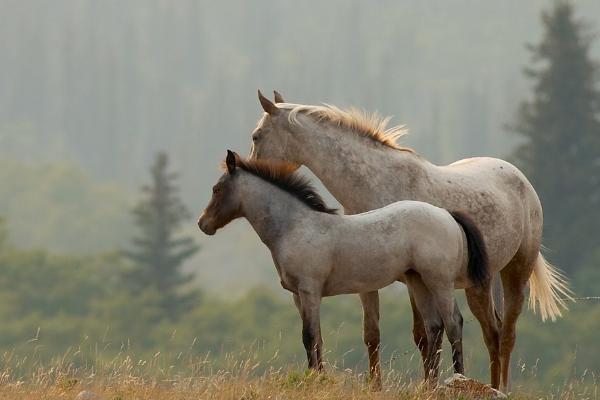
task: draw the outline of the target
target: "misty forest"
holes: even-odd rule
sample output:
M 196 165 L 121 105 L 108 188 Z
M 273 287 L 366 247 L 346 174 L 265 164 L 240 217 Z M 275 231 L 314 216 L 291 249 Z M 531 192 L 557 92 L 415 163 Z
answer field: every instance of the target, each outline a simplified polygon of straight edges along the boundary
M 245 221 L 237 221 L 212 238 L 201 234 L 195 221 L 209 199 L 227 148 L 249 155 L 251 134 L 263 112 L 255 94 L 258 88 L 270 96 L 274 88 L 291 103 L 351 106 L 393 117 L 390 124 L 404 124 L 409 132 L 399 141 L 437 165 L 468 157 L 489 156 L 505 159 L 521 169 L 536 189 L 544 209 L 544 255 L 566 274 L 577 299 L 557 322 L 544 322 L 530 310 L 524 310 L 519 322 L 512 374 L 516 387 L 556 392 L 575 381 L 596 388 L 600 371 L 600 43 L 600 2 L 594 1 L 373 1 L 182 1 L 0 0 L 0 330 L 0 367 L 22 377 L 59 359 L 74 366 L 107 365 L 117 357 L 155 359 L 166 376 L 184 368 L 192 357 L 211 358 L 214 368 L 227 368 L 234 353 L 250 359 L 260 373 L 271 368 L 304 368 L 300 321 L 289 292 L 282 290 L 269 252 Z M 361 336 L 362 312 L 357 295 L 324 299 L 321 314 L 327 361 L 335 369 L 364 369 L 368 361 Z M 420 375 L 420 356 L 412 340 L 412 315 L 405 286 L 397 283 L 381 293 L 382 368 L 408 371 L 416 380 Z M 471 376 L 488 381 L 488 357 L 480 329 L 466 305 L 463 291 L 456 291 L 465 320 L 465 364 Z M 340 207 L 318 181 L 317 186 L 330 206 Z M 448 348 L 445 344 L 444 374 L 450 374 Z

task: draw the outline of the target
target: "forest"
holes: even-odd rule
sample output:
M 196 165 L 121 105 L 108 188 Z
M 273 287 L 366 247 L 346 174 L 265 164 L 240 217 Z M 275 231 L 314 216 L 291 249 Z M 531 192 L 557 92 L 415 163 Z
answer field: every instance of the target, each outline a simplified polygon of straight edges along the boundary
M 233 223 L 213 238 L 204 237 L 195 225 L 228 147 L 246 155 L 251 145 L 250 135 L 262 113 L 255 91 L 277 89 L 292 103 L 355 106 L 393 116 L 392 124 L 406 124 L 410 134 L 402 142 L 433 162 L 443 164 L 471 156 L 494 156 L 513 162 L 526 174 L 539 194 L 544 208 L 546 257 L 566 272 L 577 300 L 557 323 L 542 323 L 539 316 L 525 310 L 519 324 L 513 376 L 518 385 L 551 391 L 575 381 L 594 386 L 600 373 L 600 234 L 600 70 L 600 2 L 557 2 L 381 1 L 292 2 L 275 0 L 210 2 L 206 1 L 0 1 L 0 89 L 0 363 L 19 377 L 62 356 L 75 365 L 107 362 L 115 357 L 150 359 L 157 354 L 174 370 L 186 368 L 185 357 L 211 358 L 216 369 L 226 366 L 229 354 L 250 354 L 263 372 L 271 366 L 304 368 L 301 325 L 290 295 L 281 288 L 269 254 L 246 222 Z M 325 299 L 322 314 L 328 363 L 335 369 L 365 369 L 367 360 L 361 336 L 361 308 L 357 295 Z M 383 291 L 381 311 L 384 368 L 408 371 L 411 377 L 420 377 L 419 355 L 411 339 L 411 312 L 405 288 L 399 284 Z M 457 292 L 465 319 L 465 363 L 472 376 L 487 381 L 487 355 L 478 324 L 468 310 L 462 292 Z M 319 185 L 330 205 L 336 201 Z M 451 370 L 446 349 L 444 367 Z

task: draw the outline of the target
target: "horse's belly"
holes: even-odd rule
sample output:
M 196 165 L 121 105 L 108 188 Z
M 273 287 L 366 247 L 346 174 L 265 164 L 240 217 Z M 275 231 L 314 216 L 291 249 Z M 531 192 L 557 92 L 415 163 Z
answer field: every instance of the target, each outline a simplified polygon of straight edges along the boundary
M 381 289 L 397 281 L 396 277 L 390 275 L 386 276 L 375 276 L 375 273 L 373 276 L 366 278 L 353 278 L 349 276 L 341 277 L 335 277 L 328 279 L 323 287 L 323 296 L 333 296 L 343 294 L 347 294 L 362 293 L 374 291 Z

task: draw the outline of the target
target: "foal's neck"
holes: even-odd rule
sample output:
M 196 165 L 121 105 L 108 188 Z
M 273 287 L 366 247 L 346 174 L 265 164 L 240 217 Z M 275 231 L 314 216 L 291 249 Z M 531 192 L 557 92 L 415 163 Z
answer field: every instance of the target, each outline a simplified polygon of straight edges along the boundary
M 416 192 L 420 190 L 418 185 L 434 166 L 411 151 L 397 150 L 378 143 L 371 143 L 372 139 L 365 137 L 353 132 L 346 132 L 344 127 L 319 124 L 308 120 L 305 124 L 294 133 L 299 136 L 295 142 L 297 147 L 293 152 L 296 158 L 294 161 L 307 167 L 319 178 L 330 192 L 343 206 L 347 214 L 360 213 L 387 205 L 398 200 L 416 198 Z
M 262 179 L 245 172 L 243 179 L 240 183 L 240 194 L 242 198 L 242 215 L 247 219 L 262 241 L 269 249 L 273 250 L 288 231 L 292 229 L 297 221 L 302 220 L 302 215 L 313 211 L 289 193 Z

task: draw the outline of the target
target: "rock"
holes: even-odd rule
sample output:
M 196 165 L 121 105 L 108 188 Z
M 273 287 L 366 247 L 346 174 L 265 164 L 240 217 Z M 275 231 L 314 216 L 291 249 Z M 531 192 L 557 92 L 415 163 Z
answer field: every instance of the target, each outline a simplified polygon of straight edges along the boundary
M 444 385 L 439 388 L 444 392 L 456 394 L 463 393 L 479 399 L 506 399 L 507 397 L 504 393 L 492 388 L 488 385 L 464 376 L 460 374 L 454 374 L 453 377 L 449 378 L 444 381 Z
M 95 393 L 90 391 L 84 390 L 85 391 L 81 391 L 75 398 L 75 400 L 99 400 L 100 398 L 100 396 L 99 395 Z

